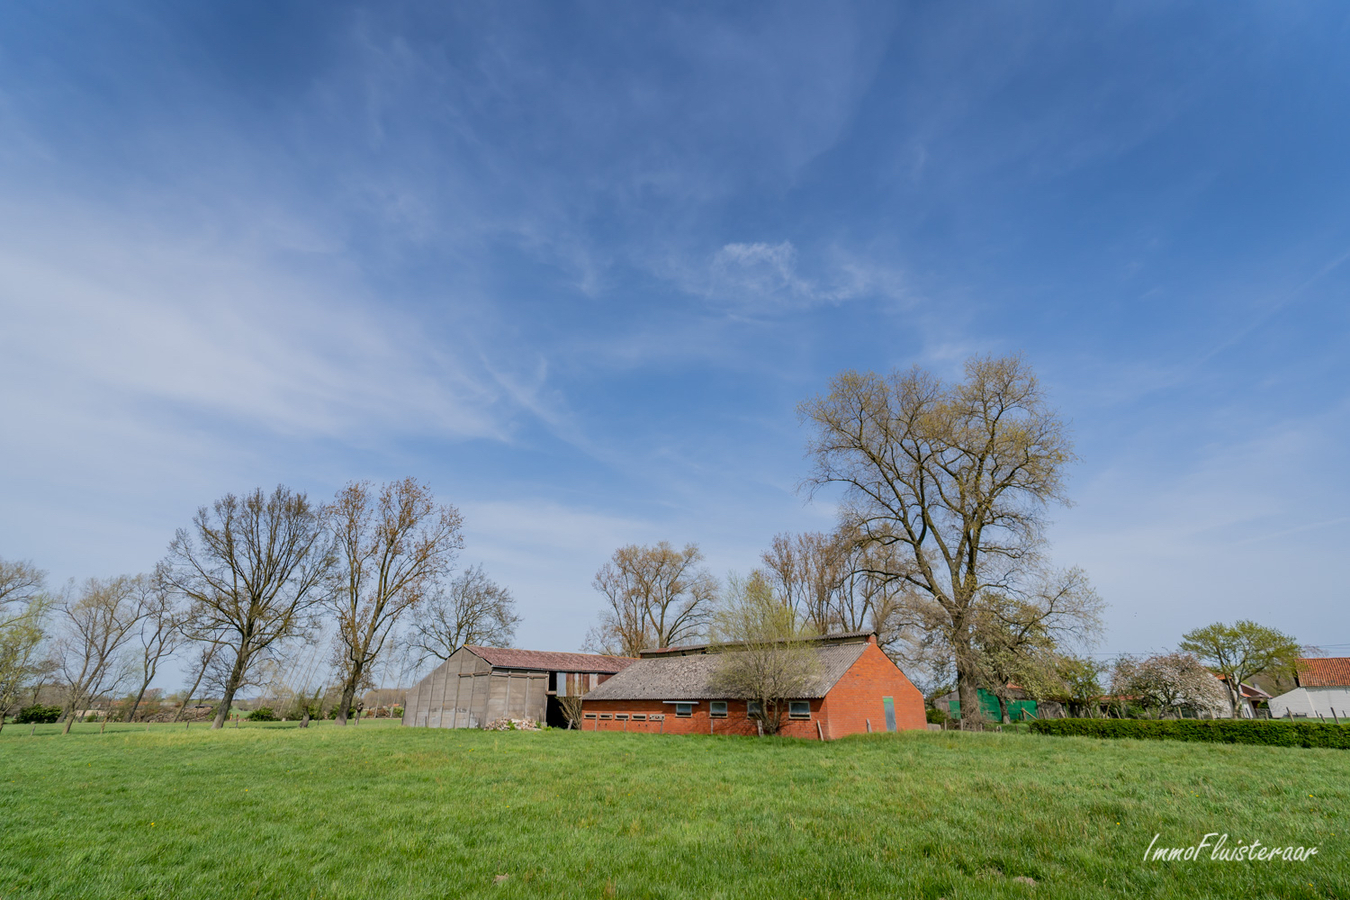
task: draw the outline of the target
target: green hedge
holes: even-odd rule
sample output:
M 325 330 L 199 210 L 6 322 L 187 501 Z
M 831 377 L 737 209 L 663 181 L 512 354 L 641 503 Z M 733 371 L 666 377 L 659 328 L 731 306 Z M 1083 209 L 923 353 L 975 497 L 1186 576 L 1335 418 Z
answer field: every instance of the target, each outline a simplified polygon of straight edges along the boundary
M 1310 721 L 1222 719 L 1203 720 L 1189 719 L 1048 719 L 1031 722 L 1030 729 L 1033 733 L 1050 735 L 1113 738 L 1163 739 L 1241 744 L 1350 749 L 1350 726 Z

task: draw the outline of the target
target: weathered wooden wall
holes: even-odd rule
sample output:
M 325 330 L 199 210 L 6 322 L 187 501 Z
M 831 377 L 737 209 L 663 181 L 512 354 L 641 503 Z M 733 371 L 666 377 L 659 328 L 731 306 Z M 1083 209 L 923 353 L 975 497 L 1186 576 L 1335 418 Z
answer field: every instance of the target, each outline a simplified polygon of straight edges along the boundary
M 499 718 L 521 718 L 543 721 L 546 716 L 548 674 L 544 672 L 493 669 L 486 661 L 462 648 L 424 678 L 409 694 L 402 723 L 408 726 L 442 728 L 479 728 Z

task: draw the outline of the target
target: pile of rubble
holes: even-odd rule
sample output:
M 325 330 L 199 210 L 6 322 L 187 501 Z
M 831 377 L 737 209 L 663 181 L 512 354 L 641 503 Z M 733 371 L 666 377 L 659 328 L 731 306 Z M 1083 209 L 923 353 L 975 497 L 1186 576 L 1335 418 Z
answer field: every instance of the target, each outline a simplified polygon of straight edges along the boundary
M 530 719 L 517 719 L 504 717 L 495 720 L 483 726 L 483 730 L 502 731 L 515 730 L 536 731 L 540 730 L 538 722 Z

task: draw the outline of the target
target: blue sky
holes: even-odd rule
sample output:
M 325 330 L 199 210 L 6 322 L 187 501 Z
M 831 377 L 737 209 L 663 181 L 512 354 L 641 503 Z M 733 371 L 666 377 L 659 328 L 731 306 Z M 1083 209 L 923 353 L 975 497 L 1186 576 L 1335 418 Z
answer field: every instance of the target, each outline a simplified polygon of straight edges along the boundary
M 697 541 L 716 572 L 750 569 L 775 532 L 831 527 L 830 496 L 808 503 L 794 488 L 807 469 L 795 406 L 841 369 L 923 366 L 950 377 L 970 354 L 1025 352 L 1075 431 L 1074 508 L 1054 512 L 1054 559 L 1085 567 L 1111 607 L 1103 652 L 1164 649 L 1191 627 L 1247 615 L 1329 648 L 1350 649 L 1350 605 L 1341 572 L 1350 525 L 1346 443 L 1350 435 L 1350 11 L 1342 4 L 673 5 L 164 3 L 7 5 L 0 45 L 0 556 L 32 559 L 58 579 L 148 570 L 196 508 L 226 492 L 285 483 L 328 498 L 347 480 L 419 476 L 466 514 L 466 563 L 480 562 L 518 596 L 523 647 L 575 649 L 598 609 L 590 578 L 619 544 Z

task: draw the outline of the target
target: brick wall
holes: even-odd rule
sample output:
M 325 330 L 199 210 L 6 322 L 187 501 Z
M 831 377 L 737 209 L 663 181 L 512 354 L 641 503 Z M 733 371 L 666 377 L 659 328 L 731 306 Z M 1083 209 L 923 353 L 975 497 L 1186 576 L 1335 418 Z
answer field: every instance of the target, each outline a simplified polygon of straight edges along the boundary
M 654 700 L 630 701 L 586 699 L 584 703 L 584 715 L 597 718 L 583 718 L 584 730 L 617 731 L 676 734 L 725 734 L 754 735 L 758 733 L 757 723 L 748 717 L 746 701 L 727 700 L 728 714 L 725 718 L 710 716 L 710 701 L 701 699 L 694 706 L 690 717 L 676 717 L 675 704 Z M 810 720 L 789 720 L 785 714 L 781 735 L 817 739 L 816 723 L 823 700 L 812 700 Z M 647 716 L 664 715 L 664 721 L 634 721 L 631 716 L 635 714 Z M 611 717 L 623 713 L 630 717 L 626 722 Z M 609 714 L 609 719 L 599 718 Z
M 822 703 L 821 715 L 825 725 L 827 738 L 835 738 L 850 734 L 867 732 L 869 722 L 872 732 L 886 731 L 883 697 L 893 697 L 897 730 L 923 730 L 927 728 L 923 697 L 903 673 L 875 644 L 869 643 L 862 655 L 831 690 Z

